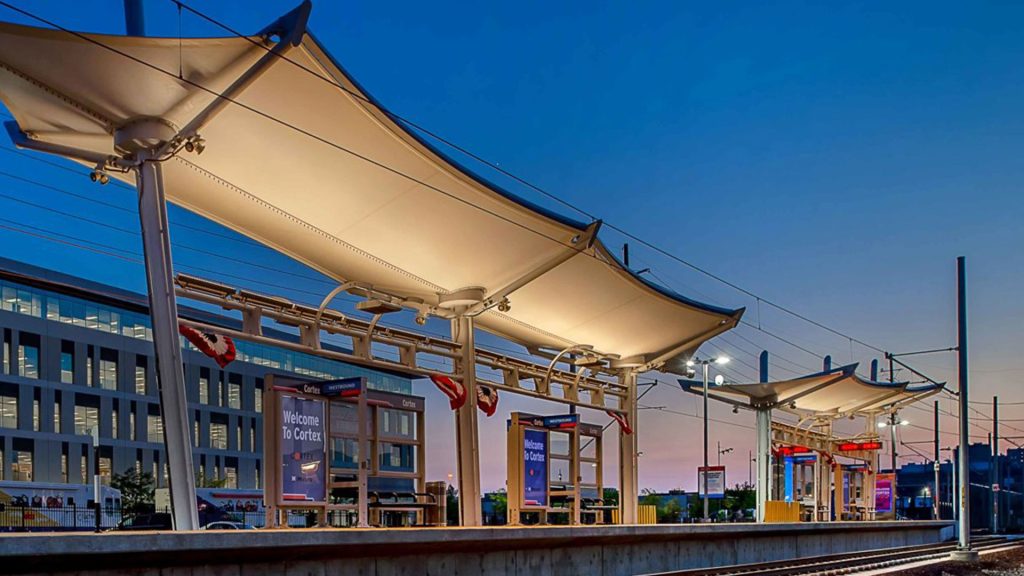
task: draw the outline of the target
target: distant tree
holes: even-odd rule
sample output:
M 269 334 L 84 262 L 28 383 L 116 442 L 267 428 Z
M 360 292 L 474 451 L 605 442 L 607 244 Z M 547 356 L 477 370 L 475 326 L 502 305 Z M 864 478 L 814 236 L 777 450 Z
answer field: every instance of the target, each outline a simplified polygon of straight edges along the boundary
M 490 495 L 494 505 L 495 519 L 499 521 L 501 519 L 507 519 L 508 501 L 508 496 L 505 489 L 500 489 Z
M 134 468 L 130 468 L 121 474 L 114 474 L 111 479 L 111 487 L 119 490 L 121 494 L 122 510 L 129 514 L 135 514 L 151 510 L 154 504 L 155 482 L 151 473 L 139 473 Z
M 609 506 L 615 506 L 619 505 L 619 491 L 615 488 L 604 488 L 603 491 L 602 498 L 604 501 L 604 505 Z
M 224 488 L 227 483 L 227 478 L 218 478 L 196 473 L 195 487 L 200 488 Z
M 451 485 L 449 485 L 446 492 L 446 507 L 447 525 L 452 526 L 458 526 L 460 523 L 459 516 L 459 496 L 458 491 Z

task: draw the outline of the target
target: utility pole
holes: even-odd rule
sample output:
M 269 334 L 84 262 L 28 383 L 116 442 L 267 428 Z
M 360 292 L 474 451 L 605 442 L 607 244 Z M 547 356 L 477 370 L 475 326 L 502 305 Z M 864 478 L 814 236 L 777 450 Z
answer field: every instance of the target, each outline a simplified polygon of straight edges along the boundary
M 978 561 L 978 553 L 971 549 L 970 539 L 969 452 L 969 395 L 966 290 L 966 268 L 965 257 L 957 257 L 957 286 L 958 374 L 959 388 L 958 392 L 960 413 L 959 424 L 959 489 L 960 493 L 959 504 L 959 537 L 957 550 L 950 555 L 953 560 Z
M 992 530 L 993 534 L 999 533 L 1000 529 L 999 518 L 999 509 L 1000 491 L 996 489 L 1001 482 L 999 471 L 999 462 L 998 397 L 993 395 L 993 425 L 990 470 L 990 483 L 992 486 L 992 505 L 993 503 Z
M 934 462 L 933 466 L 934 474 L 934 491 L 932 495 L 933 505 L 933 520 L 940 520 L 940 443 L 940 434 L 939 430 L 940 418 L 940 410 L 939 401 L 934 401 Z
M 898 495 L 897 462 L 897 440 L 896 435 L 897 415 L 894 410 L 890 415 L 889 426 L 890 424 L 891 448 L 891 464 L 892 480 L 891 489 L 892 507 L 894 519 L 899 519 L 898 507 L 899 499 Z M 895 384 L 894 358 L 892 354 L 886 353 L 889 366 L 889 383 Z

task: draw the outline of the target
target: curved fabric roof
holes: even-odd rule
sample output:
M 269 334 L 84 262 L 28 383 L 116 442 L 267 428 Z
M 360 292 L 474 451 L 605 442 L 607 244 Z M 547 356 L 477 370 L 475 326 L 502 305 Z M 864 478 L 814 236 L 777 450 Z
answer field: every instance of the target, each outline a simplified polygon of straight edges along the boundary
M 945 384 L 932 384 L 913 386 L 906 382 L 878 382 L 862 378 L 856 372 L 857 364 L 852 364 L 795 379 L 766 383 L 730 384 L 709 387 L 709 397 L 738 406 L 760 408 L 776 408 L 799 413 L 803 415 L 842 417 L 857 415 L 863 416 L 896 409 L 941 391 Z M 702 383 L 689 380 L 679 380 L 683 389 L 696 394 L 703 394 Z
M 443 295 L 468 287 L 482 287 L 489 298 L 509 297 L 511 309 L 503 313 L 492 307 L 477 315 L 478 326 L 533 348 L 559 349 L 584 344 L 630 365 L 675 370 L 704 341 L 735 326 L 743 312 L 703 305 L 647 283 L 622 266 L 594 236 L 599 225 L 576 222 L 533 206 L 471 173 L 407 130 L 369 96 L 304 28 L 309 6 L 305 4 L 253 38 L 171 39 L 92 35 L 0 23 L 0 96 L 18 123 L 9 129 L 17 144 L 38 149 L 52 145 L 78 148 L 83 162 L 114 154 L 112 132 L 135 118 L 158 116 L 186 137 L 193 126 L 207 144 L 202 155 L 182 152 L 162 164 L 168 200 L 264 243 L 340 281 L 357 280 L 398 296 L 436 305 Z M 284 39 L 277 45 L 269 40 L 272 33 Z M 281 50 L 284 58 L 269 54 L 269 49 Z

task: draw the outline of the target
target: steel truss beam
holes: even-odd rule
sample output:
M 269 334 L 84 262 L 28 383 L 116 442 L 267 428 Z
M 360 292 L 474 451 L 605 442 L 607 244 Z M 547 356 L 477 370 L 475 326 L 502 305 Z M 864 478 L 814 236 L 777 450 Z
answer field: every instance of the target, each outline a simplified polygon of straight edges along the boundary
M 240 312 L 243 317 L 243 330 L 235 330 L 184 319 L 180 322 L 200 329 L 221 333 L 237 339 L 269 344 L 354 364 L 421 377 L 442 373 L 451 376 L 456 374 L 423 365 L 423 357 L 438 357 L 453 361 L 463 358 L 461 344 L 446 338 L 425 335 L 399 328 L 383 327 L 327 309 L 322 312 L 315 308 L 294 303 L 284 298 L 253 293 L 216 282 L 179 273 L 175 279 L 177 296 Z M 475 354 L 476 382 L 504 391 L 598 410 L 625 413 L 629 411 L 628 400 L 632 392 L 628 384 L 559 369 L 549 370 L 549 366 L 477 348 Z M 262 329 L 263 318 L 298 329 L 303 336 L 298 343 L 264 336 Z M 314 337 L 308 333 L 317 327 L 324 332 L 350 338 L 353 352 L 344 352 L 322 348 L 318 334 Z

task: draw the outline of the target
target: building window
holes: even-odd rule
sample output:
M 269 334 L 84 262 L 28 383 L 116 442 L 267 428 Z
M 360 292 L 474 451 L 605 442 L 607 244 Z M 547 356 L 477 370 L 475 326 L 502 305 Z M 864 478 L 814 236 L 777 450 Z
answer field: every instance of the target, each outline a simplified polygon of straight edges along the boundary
M 257 384 L 254 390 L 254 410 L 257 412 L 262 413 L 263 409 L 263 393 L 261 380 L 257 378 Z
M 117 360 L 118 354 L 116 350 L 101 348 L 99 369 L 99 379 L 101 388 L 107 390 L 117 390 L 117 386 L 118 364 Z
M 256 429 L 255 422 L 253 422 L 250 428 L 249 441 L 250 439 L 250 447 L 251 451 L 256 451 Z
M 197 414 L 193 424 L 194 432 L 194 446 L 199 448 L 200 444 L 199 440 L 200 438 L 200 428 L 199 415 Z
M 31 334 L 24 334 L 20 334 L 18 352 L 18 375 L 27 378 L 39 379 L 39 337 Z
M 385 442 L 379 443 L 379 465 L 381 470 L 407 472 L 415 472 L 416 462 L 416 446 L 409 444 L 397 444 Z
M 61 371 L 60 382 L 71 385 L 74 381 L 74 342 L 62 341 L 61 346 L 61 350 L 60 363 Z
M 15 451 L 15 461 L 13 471 L 13 479 L 16 481 L 22 481 L 31 482 L 33 478 L 33 455 L 31 451 Z
M 225 482 L 224 487 L 230 489 L 238 489 L 238 484 L 237 467 L 231 467 L 225 466 Z
M 89 483 L 90 481 L 88 473 L 88 457 L 86 452 L 87 448 L 83 446 L 83 452 L 81 456 L 80 463 L 80 471 L 83 484 L 84 483 Z
M 3 333 L 2 352 L 3 362 L 3 374 L 10 374 L 11 370 L 10 363 L 10 356 L 11 334 L 9 330 L 4 330 Z
M 227 448 L 227 423 L 210 422 L 210 447 L 215 449 L 226 450 Z
M 240 421 L 236 428 L 236 450 L 240 451 L 245 450 L 242 444 L 242 440 L 243 436 L 242 431 L 242 425 Z
M 17 397 L 13 396 L 0 396 L 0 427 L 9 428 L 18 428 Z
M 61 455 L 61 478 L 64 483 L 69 483 L 69 460 L 67 450 L 66 445 Z
M 358 440 L 353 438 L 341 438 L 335 437 L 331 439 L 331 453 L 330 468 L 346 468 L 353 469 L 357 468 L 359 459 Z
M 54 408 L 54 432 L 59 434 L 62 432 L 61 425 L 61 414 L 62 400 L 60 391 L 57 391 L 55 395 Z
M 119 436 L 119 407 L 116 400 L 112 410 L 111 417 L 111 422 L 112 426 L 111 431 L 111 437 L 116 440 Z
M 143 356 L 136 356 L 135 377 L 135 393 L 141 395 L 147 395 L 147 359 Z
M 201 367 L 199 381 L 199 402 L 203 404 L 209 405 L 210 403 L 209 370 Z
M 0 308 L 7 311 L 38 317 L 42 317 L 42 309 L 41 296 L 37 293 L 5 284 L 2 289 L 2 301 L 0 301 Z
M 87 350 L 86 363 L 86 385 L 91 387 L 94 386 L 93 361 L 94 350 L 92 346 L 88 346 Z
M 147 421 L 147 441 L 154 443 L 163 443 L 164 439 L 163 434 L 163 429 L 162 416 L 150 414 Z
M 33 400 L 33 430 L 37 432 L 40 431 L 40 399 L 37 398 Z
M 137 439 L 136 424 L 136 418 L 134 410 L 129 411 L 129 436 L 130 440 L 134 441 Z
M 111 457 L 101 455 L 99 458 L 99 473 L 102 483 L 109 485 L 110 483 L 112 471 L 112 464 Z
M 75 404 L 75 434 L 80 435 L 90 435 L 92 429 L 99 426 L 99 411 L 97 407 L 85 406 Z
M 234 409 L 241 409 L 241 392 L 242 386 L 241 382 L 235 381 L 235 375 L 229 375 L 228 390 L 227 388 L 228 396 L 228 407 Z

